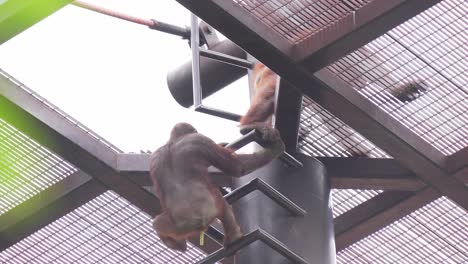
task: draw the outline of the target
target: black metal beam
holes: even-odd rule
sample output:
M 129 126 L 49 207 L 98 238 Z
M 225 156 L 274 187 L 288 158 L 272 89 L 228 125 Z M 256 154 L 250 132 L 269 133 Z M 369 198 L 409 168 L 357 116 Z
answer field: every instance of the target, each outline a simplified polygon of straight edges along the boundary
M 115 153 L 67 120 L 37 99 L 33 97 L 24 90 L 18 87 L 13 83 L 6 80 L 1 75 L 0 84 L 0 117 L 37 142 L 70 162 L 85 172 L 134 204 L 150 215 L 155 215 L 161 210 L 159 202 L 154 195 L 144 190 L 121 175 L 111 167 Z
M 415 191 L 420 189 L 426 185 L 411 171 L 400 165 L 399 162 L 393 159 L 387 159 L 352 157 L 348 158 L 334 157 L 317 157 L 327 168 L 328 174 L 333 188 L 338 189 L 375 189 L 388 190 Z M 126 176 L 133 182 L 141 186 L 151 186 L 152 184 L 149 175 L 149 154 L 122 154 L 117 154 L 116 161 L 116 168 L 121 174 Z M 214 169 L 210 169 L 211 180 L 220 187 L 230 187 L 231 178 L 225 175 L 218 170 Z M 464 184 L 468 183 L 468 179 L 464 179 Z
M 414 193 L 402 191 L 387 191 L 367 201 L 345 213 L 339 216 L 335 220 L 335 230 L 337 245 L 337 250 L 343 249 L 355 242 L 369 235 L 388 224 L 393 222 L 424 205 L 441 196 L 433 187 L 421 188 L 419 187 L 418 192 Z M 401 166 L 395 160 L 389 159 L 347 158 L 319 158 L 327 167 L 332 183 L 335 177 L 361 177 L 364 181 L 373 175 L 383 175 L 383 177 L 400 178 L 408 177 L 410 171 Z M 468 167 L 464 167 L 453 174 L 453 177 L 460 179 L 463 183 L 468 184 Z M 457 162 L 452 164 L 464 164 L 458 161 L 465 161 L 462 157 L 463 150 L 447 158 L 454 158 Z M 400 189 L 410 191 L 416 191 L 419 185 L 415 184 L 414 188 Z M 412 175 L 412 179 L 416 176 Z
M 390 208 L 399 204 L 399 203 L 412 196 L 413 194 L 412 192 L 400 191 L 386 191 L 370 199 L 337 217 L 334 219 L 335 235 L 338 236 L 343 233 L 350 230 L 354 227 L 367 220 L 381 213 Z
M 454 173 L 461 170 L 466 167 L 468 167 L 468 147 L 466 147 L 462 149 L 451 155 L 447 157 L 446 162 L 446 167 L 449 172 Z
M 335 238 L 337 252 L 343 249 L 365 237 L 398 220 L 410 213 L 416 210 L 441 196 L 435 189 L 428 187 L 413 194 L 408 195 L 408 192 L 390 192 L 381 194 L 366 202 L 352 210 L 338 217 L 335 221 L 335 227 L 337 231 Z
M 279 86 L 276 94 L 275 126 L 279 131 L 286 148 L 286 152 L 293 154 L 296 152 L 297 146 L 300 119 L 302 108 L 302 94 L 297 90 L 292 88 L 290 84 L 285 80 L 280 79 Z
M 176 0 L 179 2 L 226 36 L 234 41 L 242 48 L 264 63 L 279 75 L 340 119 L 345 120 L 348 125 L 370 140 L 415 173 L 423 180 L 463 207 L 468 210 L 468 190 L 462 182 L 445 171 L 445 157 L 430 145 L 369 101 L 327 69 L 314 73 L 315 69 L 309 69 L 306 64 L 299 65 L 277 45 L 266 30 L 270 32 L 273 31 L 261 25 L 261 23 L 243 8 L 231 1 L 217 0 L 200 0 L 195 2 L 188 0 Z M 418 14 L 424 9 L 414 9 L 412 15 Z M 432 5 L 440 1 L 428 1 Z M 381 35 L 385 32 L 384 28 L 379 30 Z M 367 40 L 360 43 L 365 44 Z
M 388 190 L 411 191 L 416 191 L 426 186 L 413 172 L 404 167 L 397 161 L 393 159 L 382 159 L 376 158 L 354 157 L 344 158 L 336 157 L 317 157 L 325 165 L 332 187 L 336 189 L 373 189 Z
M 301 42 L 293 48 L 293 56 L 295 61 L 299 62 L 311 72 L 315 72 L 332 63 L 349 53 L 378 37 L 389 30 L 439 2 L 441 0 L 430 0 L 426 1 L 414 0 L 376 0 L 368 3 L 362 7 L 351 13 L 325 29 L 318 32 L 307 39 Z
M 131 181 L 140 186 L 151 186 L 152 184 L 149 174 L 150 154 L 132 154 L 120 153 L 116 155 L 116 170 L 126 177 Z M 218 170 L 214 168 L 209 168 L 209 174 L 213 183 L 220 187 L 231 187 L 231 177 L 227 176 Z
M 52 222 L 98 196 L 107 190 L 104 186 L 82 171 L 78 171 L 73 174 L 58 182 L 0 216 L 0 251 L 2 251 L 35 232 Z

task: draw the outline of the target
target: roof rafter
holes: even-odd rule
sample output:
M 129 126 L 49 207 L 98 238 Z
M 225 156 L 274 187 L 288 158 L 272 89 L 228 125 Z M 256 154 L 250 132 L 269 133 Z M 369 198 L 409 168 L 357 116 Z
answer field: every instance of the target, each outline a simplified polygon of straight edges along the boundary
M 416 191 L 426 186 L 412 171 L 404 167 L 397 161 L 393 159 L 368 158 L 358 157 L 340 158 L 330 157 L 319 157 L 318 159 L 327 167 L 327 171 L 333 188 L 340 189 L 372 189 L 389 190 L 412 191 Z
M 440 193 L 433 188 L 427 187 L 413 194 L 406 192 L 385 192 L 365 202 L 335 219 L 336 227 L 335 239 L 337 252 L 366 237 L 420 208 L 430 202 L 440 197 Z

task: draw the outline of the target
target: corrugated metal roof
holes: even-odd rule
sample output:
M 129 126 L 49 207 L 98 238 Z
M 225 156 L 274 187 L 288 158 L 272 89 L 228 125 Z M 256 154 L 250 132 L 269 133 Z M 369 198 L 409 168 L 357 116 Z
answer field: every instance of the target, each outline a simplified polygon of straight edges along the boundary
M 6 212 L 12 208 L 42 191 L 48 187 L 70 175 L 77 170 L 74 166 L 46 149 L 1 119 L 0 120 L 0 215 Z
M 162 263 L 193 263 L 202 258 L 206 255 L 193 245 L 189 245 L 187 252 L 183 254 L 170 250 L 163 246 L 152 227 L 151 220 L 149 216 L 127 201 L 112 191 L 108 191 L 78 208 L 0 253 L 0 263 Z
M 338 253 L 337 258 L 337 263 L 461 263 L 468 263 L 468 213 L 445 197 L 442 197 L 365 238 Z

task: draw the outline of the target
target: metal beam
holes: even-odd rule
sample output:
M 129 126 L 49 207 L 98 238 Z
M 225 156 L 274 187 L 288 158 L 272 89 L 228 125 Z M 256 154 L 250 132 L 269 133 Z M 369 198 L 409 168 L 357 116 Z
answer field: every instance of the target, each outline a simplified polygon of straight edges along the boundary
M 0 75 L 0 117 L 37 142 L 72 163 L 85 172 L 134 204 L 150 215 L 156 215 L 160 210 L 159 201 L 150 193 L 149 193 L 119 174 L 111 167 L 115 153 L 95 139 L 59 114 L 42 102 L 36 99 L 14 83 Z
M 357 91 L 341 80 L 335 77 L 333 73 L 326 69 L 321 70 L 314 74 L 314 69 L 309 69 L 307 64 L 299 65 L 265 37 L 265 32 L 258 32 L 261 22 L 256 19 L 248 12 L 231 1 L 215 0 L 200 0 L 195 2 L 188 0 L 176 0 L 234 41 L 241 47 L 261 61 L 305 94 L 360 133 L 415 173 L 423 180 L 432 185 L 455 202 L 468 210 L 468 190 L 461 181 L 453 177 L 444 170 L 445 164 L 445 157 L 430 145 L 361 95 Z M 413 16 L 423 10 L 414 10 Z M 434 4 L 439 1 L 428 1 Z M 366 44 L 365 40 L 361 44 Z
M 58 182 L 34 196 L 0 216 L 0 251 L 2 251 L 54 221 L 59 218 L 74 210 L 83 204 L 95 198 L 107 190 L 104 186 L 82 171 L 78 171 L 73 174 Z
M 346 212 L 340 215 L 334 219 L 335 235 L 337 236 L 345 232 L 350 230 L 354 227 L 367 220 L 381 213 L 390 208 L 399 204 L 399 203 L 412 196 L 413 192 L 397 191 L 386 191 L 370 199 Z
M 430 0 L 426 1 L 414 0 L 376 0 L 370 2 L 331 25 L 320 31 L 296 45 L 293 49 L 293 57 L 297 63 L 298 61 L 311 72 L 317 71 L 331 64 L 342 57 L 378 37 L 384 33 L 414 16 L 441 1 L 439 0 Z
M 295 89 L 285 80 L 280 79 L 275 101 L 275 126 L 279 131 L 286 148 L 286 152 L 293 154 L 296 153 L 300 120 L 302 108 L 302 94 Z
M 140 186 L 151 186 L 152 184 L 149 174 L 150 154 L 132 154 L 120 153 L 116 155 L 116 170 L 118 170 L 120 174 L 125 176 L 131 181 Z M 213 183 L 220 187 L 231 187 L 231 177 L 227 176 L 215 168 L 209 167 L 209 174 Z
M 468 167 L 464 167 L 464 168 L 454 173 L 453 177 L 457 178 L 458 179 L 463 182 L 464 182 L 465 185 L 468 185 Z
M 451 155 L 446 158 L 446 167 L 449 172 L 454 173 L 463 169 L 468 166 L 468 147 L 466 147 L 462 149 Z
M 404 167 L 397 161 L 393 159 L 382 159 L 376 158 L 354 157 L 344 158 L 334 157 L 317 157 L 325 166 L 333 188 L 338 189 L 373 189 L 388 190 L 411 191 L 416 191 L 426 186 L 413 172 Z
M 40 144 L 72 163 L 86 173 L 118 194 L 123 197 L 149 215 L 154 216 L 161 212 L 161 207 L 158 199 L 151 193 L 142 188 L 119 173 L 115 168 L 115 158 L 117 153 L 91 135 L 88 131 L 80 128 L 81 124 L 71 122 L 70 117 L 61 115 L 52 104 L 21 85 L 11 77 L 1 71 L 0 77 L 0 118 L 11 124 L 16 128 Z M 207 239 L 201 249 L 208 253 L 210 253 L 219 248 L 219 244 L 211 239 Z M 197 243 L 195 238 L 191 243 Z
M 404 192 L 397 193 L 381 194 L 366 202 L 347 213 L 340 216 L 335 220 L 336 226 L 338 232 L 335 237 L 336 247 L 337 252 L 362 239 L 388 225 L 400 219 L 410 213 L 420 208 L 430 202 L 441 196 L 435 189 L 427 187 L 406 198 L 408 194 Z M 347 220 L 351 223 L 346 223 Z

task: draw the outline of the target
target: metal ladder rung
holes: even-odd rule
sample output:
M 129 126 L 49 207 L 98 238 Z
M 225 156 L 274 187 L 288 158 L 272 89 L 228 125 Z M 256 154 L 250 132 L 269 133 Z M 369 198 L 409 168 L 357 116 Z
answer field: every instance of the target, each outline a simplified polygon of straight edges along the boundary
M 219 117 L 225 119 L 237 122 L 239 121 L 241 117 L 240 115 L 221 110 L 205 106 L 201 104 L 197 106 L 195 106 L 195 111 L 211 115 Z
M 236 57 L 226 54 L 211 50 L 201 49 L 199 49 L 199 54 L 204 57 L 212 59 L 228 64 L 242 68 L 250 69 L 253 67 L 253 63 L 247 60 Z
M 214 263 L 226 257 L 228 257 L 234 254 L 241 249 L 245 247 L 258 240 L 262 241 L 264 243 L 274 250 L 295 263 L 304 264 L 309 264 L 306 260 L 289 249 L 282 243 L 271 235 L 262 229 L 258 229 L 250 233 L 235 241 L 226 247 L 224 247 L 214 252 L 201 261 L 197 262 L 197 264 L 209 264 Z
M 249 193 L 258 190 L 260 191 L 284 208 L 289 211 L 293 214 L 297 216 L 303 216 L 307 214 L 307 211 L 303 209 L 299 206 L 290 200 L 266 182 L 259 178 L 256 178 L 248 183 L 234 190 L 230 193 L 224 196 L 226 201 L 231 204 L 238 200 Z

